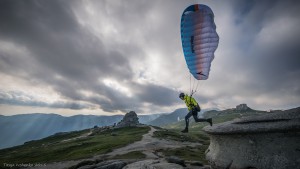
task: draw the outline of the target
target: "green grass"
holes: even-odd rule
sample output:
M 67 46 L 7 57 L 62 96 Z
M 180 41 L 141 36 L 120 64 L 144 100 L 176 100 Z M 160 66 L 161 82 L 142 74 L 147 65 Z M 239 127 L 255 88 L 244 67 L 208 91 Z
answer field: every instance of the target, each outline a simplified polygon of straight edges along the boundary
M 254 116 L 264 114 L 267 112 L 261 111 L 251 110 L 244 112 L 237 111 L 233 110 L 225 110 L 221 112 L 215 111 L 211 111 L 211 112 L 206 114 L 205 117 L 206 118 L 212 118 L 213 120 L 213 124 L 223 123 L 224 122 L 233 120 L 237 118 L 245 117 L 250 116 Z M 196 123 L 192 117 L 190 119 L 189 131 L 202 131 L 203 127 L 204 127 L 210 124 L 207 123 L 205 122 Z M 173 123 L 163 126 L 165 128 L 170 129 L 181 130 L 185 128 L 185 122 L 186 121 L 182 120 L 181 121 Z
M 89 132 L 89 130 L 86 130 L 58 135 L 51 136 L 40 140 L 34 141 L 29 142 L 23 145 L 11 148 L 0 150 L 0 164 L 2 167 L 4 163 L 10 164 L 15 163 L 45 163 L 80 159 L 87 158 L 112 151 L 112 150 L 129 144 L 142 139 L 142 135 L 148 132 L 151 129 L 148 127 L 128 127 L 124 128 L 115 129 L 99 133 L 95 135 L 79 139 L 75 139 L 67 142 L 61 142 L 64 140 L 77 137 L 81 135 Z M 112 131 L 116 135 L 111 135 Z
M 205 133 L 201 132 L 202 133 L 196 132 L 190 132 L 186 134 L 182 134 L 179 130 L 158 130 L 160 131 L 155 131 L 153 136 L 157 138 L 171 140 L 183 142 L 183 141 L 192 142 L 198 142 L 203 143 L 209 141 L 209 138 Z
M 124 154 L 114 156 L 113 159 L 142 159 L 146 158 L 146 155 L 139 151 L 134 151 Z
M 205 144 L 205 145 L 194 147 L 186 146 L 188 147 L 173 149 L 165 149 L 160 151 L 167 157 L 172 156 L 176 156 L 184 160 L 189 161 L 200 161 L 204 164 L 208 164 L 208 162 L 205 158 L 205 152 L 208 147 L 209 146 Z
M 166 156 L 176 156 L 182 159 L 189 161 L 200 161 L 204 164 L 209 164 L 205 158 L 205 152 L 210 144 L 210 140 L 208 135 L 203 131 L 203 127 L 210 125 L 205 122 L 196 123 L 193 118 L 190 118 L 189 133 L 183 134 L 179 132 L 185 128 L 185 122 L 184 120 L 177 122 L 164 126 L 168 131 L 164 130 L 155 132 L 153 136 L 164 139 L 169 139 L 178 141 L 182 141 L 199 142 L 203 144 L 202 146 L 192 147 L 188 147 L 173 149 L 169 149 L 159 150 Z M 221 112 L 219 111 L 213 111 L 207 114 L 204 118 L 212 118 L 214 124 L 222 123 L 228 121 L 238 118 L 249 116 L 254 116 L 266 113 L 262 111 L 251 110 L 244 112 L 237 111 L 233 110 L 226 110 Z
M 189 146 L 180 148 L 172 149 L 167 149 L 159 150 L 159 152 L 161 152 L 166 156 L 176 156 L 182 159 L 189 161 L 200 161 L 204 164 L 208 163 L 206 159 L 205 158 L 205 152 L 209 145 L 210 141 L 209 136 L 205 133 L 201 131 L 190 131 L 189 133 L 183 134 L 177 129 L 174 129 L 170 130 L 163 130 L 154 132 L 154 137 L 160 138 L 161 139 L 165 139 L 184 142 L 183 141 L 200 143 L 203 145 L 194 147 Z

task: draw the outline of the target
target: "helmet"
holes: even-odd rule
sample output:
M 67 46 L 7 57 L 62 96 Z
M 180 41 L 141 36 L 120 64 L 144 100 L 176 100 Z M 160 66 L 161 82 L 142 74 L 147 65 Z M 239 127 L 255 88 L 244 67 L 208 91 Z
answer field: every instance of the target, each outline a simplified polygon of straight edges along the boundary
M 179 98 L 182 98 L 180 99 L 184 98 L 185 94 L 184 93 L 180 93 L 179 96 Z

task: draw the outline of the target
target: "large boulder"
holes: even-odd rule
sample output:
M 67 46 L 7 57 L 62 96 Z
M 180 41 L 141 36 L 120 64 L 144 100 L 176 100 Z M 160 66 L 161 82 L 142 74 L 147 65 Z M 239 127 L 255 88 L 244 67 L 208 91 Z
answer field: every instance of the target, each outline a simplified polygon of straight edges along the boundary
M 210 145 L 206 153 L 206 157 L 213 169 L 223 168 L 236 169 L 252 168 L 261 169 L 278 169 L 276 168 L 285 169 L 296 168 L 300 166 L 300 108 L 274 113 L 271 113 L 259 116 L 247 117 L 224 123 L 205 127 L 204 131 L 210 135 Z
M 116 127 L 119 127 L 117 128 L 121 127 L 136 126 L 140 124 L 139 122 L 139 118 L 138 118 L 136 113 L 133 111 L 128 112 L 130 113 L 126 113 L 122 120 L 118 123 Z
M 248 107 L 247 104 L 241 104 L 236 106 L 236 110 L 241 111 L 245 111 L 250 110 L 252 109 Z

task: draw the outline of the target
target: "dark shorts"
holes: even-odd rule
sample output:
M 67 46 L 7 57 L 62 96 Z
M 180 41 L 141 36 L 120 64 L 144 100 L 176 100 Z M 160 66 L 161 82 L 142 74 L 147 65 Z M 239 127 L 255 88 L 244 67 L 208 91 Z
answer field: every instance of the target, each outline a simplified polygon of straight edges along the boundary
M 196 119 L 198 118 L 198 112 L 194 110 L 192 110 L 184 117 L 187 118 L 191 118 L 189 117 L 193 116 L 195 120 Z
M 193 116 L 193 117 L 196 123 L 197 122 L 203 122 L 207 120 L 203 118 L 198 118 L 198 111 L 196 110 L 193 111 L 192 109 L 185 117 L 186 122 L 188 123 L 190 117 Z

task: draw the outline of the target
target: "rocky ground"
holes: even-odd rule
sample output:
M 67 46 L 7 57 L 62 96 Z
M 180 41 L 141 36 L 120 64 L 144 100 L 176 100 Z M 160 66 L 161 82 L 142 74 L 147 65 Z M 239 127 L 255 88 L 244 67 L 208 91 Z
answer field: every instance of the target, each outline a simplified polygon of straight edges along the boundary
M 184 169 L 192 169 L 196 168 L 199 169 L 203 169 L 210 168 L 210 166 L 204 165 L 198 161 L 185 161 L 175 156 L 166 157 L 161 153 L 158 150 L 170 148 L 180 148 L 190 146 L 188 147 L 193 147 L 201 145 L 200 143 L 182 142 L 172 140 L 160 139 L 153 137 L 153 133 L 158 130 L 151 126 L 151 130 L 147 134 L 143 135 L 142 140 L 133 143 L 122 148 L 116 149 L 109 153 L 101 155 L 88 159 L 73 161 L 69 161 L 47 164 L 46 168 L 49 169 L 67 168 L 78 169 L 122 169 L 120 168 L 129 169 Z M 134 151 L 142 152 L 146 158 L 140 159 L 117 159 L 113 158 L 119 155 L 126 154 Z M 43 165 L 41 168 L 46 169 Z M 37 169 L 40 167 L 36 167 L 33 169 Z

